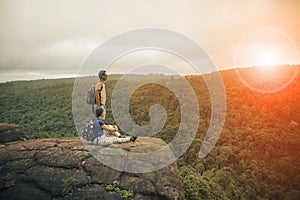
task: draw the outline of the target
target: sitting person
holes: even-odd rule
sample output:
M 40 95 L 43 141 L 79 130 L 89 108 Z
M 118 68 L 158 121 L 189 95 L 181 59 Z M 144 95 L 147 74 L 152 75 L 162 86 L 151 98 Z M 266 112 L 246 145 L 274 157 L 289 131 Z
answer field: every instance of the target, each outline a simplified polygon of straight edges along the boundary
M 102 120 L 105 115 L 105 111 L 104 109 L 100 107 L 101 108 L 97 108 L 95 112 L 97 118 L 95 126 L 96 129 L 99 129 L 98 133 L 96 134 L 92 140 L 93 144 L 96 139 L 96 143 L 104 144 L 121 143 L 130 142 L 128 141 L 136 142 L 134 141 L 138 138 L 135 136 L 128 137 L 121 135 L 118 131 L 118 127 L 114 125 L 106 125 Z

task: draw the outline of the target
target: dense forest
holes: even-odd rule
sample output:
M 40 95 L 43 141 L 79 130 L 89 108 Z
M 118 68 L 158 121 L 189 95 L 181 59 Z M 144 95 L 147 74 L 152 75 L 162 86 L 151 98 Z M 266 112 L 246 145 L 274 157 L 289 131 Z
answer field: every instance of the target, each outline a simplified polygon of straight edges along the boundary
M 0 121 L 3 122 L 18 124 L 22 125 L 27 128 L 38 133 L 43 137 L 55 137 L 72 136 L 76 135 L 76 129 L 75 131 L 72 115 L 72 90 L 74 82 L 74 79 L 61 79 L 59 80 L 47 80 L 25 81 L 9 82 L 0 84 L 0 100 L 1 112 Z
M 211 99 L 203 77 L 194 75 L 185 77 L 193 88 L 197 96 L 200 112 L 200 118 L 199 127 L 195 138 L 186 153 L 178 159 L 178 165 L 185 193 L 186 199 L 300 199 L 300 82 L 300 76 L 299 71 L 287 87 L 274 93 L 264 93 L 251 89 L 242 82 L 235 70 L 227 70 L 221 72 L 225 87 L 227 104 L 225 125 L 217 143 L 210 153 L 203 159 L 199 158 L 198 153 L 209 126 L 211 114 Z M 85 77 L 87 84 L 74 94 L 73 88 L 75 79 L 65 79 L 9 82 L 0 84 L 0 122 L 20 124 L 27 128 L 40 134 L 41 137 L 77 137 L 77 133 L 73 119 L 72 106 L 72 96 L 82 97 L 82 106 L 76 106 L 75 113 L 79 109 L 86 113 L 90 113 L 90 106 L 84 104 L 84 96 L 90 84 L 97 79 L 93 77 Z M 165 108 L 167 115 L 167 120 L 162 130 L 153 137 L 161 137 L 165 142 L 170 142 L 178 130 L 181 112 L 178 100 L 167 87 L 150 83 L 139 88 L 131 95 L 129 108 L 131 118 L 139 125 L 143 126 L 150 123 L 148 112 L 151 105 L 160 104 Z M 251 76 L 255 74 L 261 74 L 257 68 L 250 69 L 239 69 L 239 75 L 244 77 L 252 87 L 260 87 L 260 89 L 274 89 L 284 80 L 279 78 L 271 79 L 269 74 L 268 79 L 263 82 L 260 76 Z M 110 101 L 114 87 L 121 75 L 111 75 L 106 83 L 108 99 L 107 106 L 107 123 L 115 123 L 111 112 Z M 156 79 L 164 79 L 166 84 L 176 82 L 178 77 L 174 76 L 152 75 Z M 291 67 L 283 66 L 281 74 L 290 73 Z M 79 126 L 84 125 L 88 117 L 84 116 Z M 209 78 L 212 74 L 206 74 L 205 78 Z M 134 84 L 135 78 L 129 79 Z

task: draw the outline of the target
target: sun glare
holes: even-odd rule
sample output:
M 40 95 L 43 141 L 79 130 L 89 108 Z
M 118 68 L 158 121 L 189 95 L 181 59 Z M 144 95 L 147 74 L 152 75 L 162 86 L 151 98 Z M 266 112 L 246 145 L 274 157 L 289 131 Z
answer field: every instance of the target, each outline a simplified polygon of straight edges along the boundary
M 260 51 L 258 51 L 258 55 L 256 55 L 256 59 L 255 64 L 256 65 L 259 67 L 267 68 L 268 69 L 273 68 L 276 64 L 280 64 L 279 63 L 276 59 L 276 54 L 271 50 L 263 49 Z
M 264 29 L 260 29 L 249 33 L 244 36 L 237 47 L 234 57 L 234 65 L 240 67 L 244 66 L 249 67 L 253 66 L 260 67 L 272 68 L 272 66 L 286 64 L 299 64 L 299 53 L 294 41 L 284 32 L 276 29 L 270 29 L 266 28 Z
M 234 58 L 234 66 L 238 67 L 236 71 L 242 83 L 252 90 L 265 93 L 273 93 L 281 90 L 290 84 L 293 80 L 298 72 L 298 67 L 290 67 L 295 64 L 299 64 L 299 52 L 294 40 L 281 30 L 269 28 L 263 28 L 247 33 L 241 40 L 235 51 Z M 245 66 L 248 69 L 244 69 Z

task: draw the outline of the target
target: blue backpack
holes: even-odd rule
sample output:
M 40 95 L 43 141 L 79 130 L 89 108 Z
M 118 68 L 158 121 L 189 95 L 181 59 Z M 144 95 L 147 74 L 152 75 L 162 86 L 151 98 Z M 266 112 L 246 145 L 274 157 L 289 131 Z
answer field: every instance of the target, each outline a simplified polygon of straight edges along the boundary
M 89 121 L 81 131 L 81 134 L 84 139 L 88 141 L 92 141 L 96 138 L 102 136 L 104 133 L 105 132 L 101 129 L 99 120 L 95 119 L 93 119 Z

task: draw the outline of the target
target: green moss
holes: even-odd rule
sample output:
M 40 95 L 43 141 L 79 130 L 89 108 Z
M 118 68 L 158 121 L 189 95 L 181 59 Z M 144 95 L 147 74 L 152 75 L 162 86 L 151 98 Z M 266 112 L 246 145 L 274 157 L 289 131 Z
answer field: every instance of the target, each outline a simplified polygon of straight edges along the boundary
M 69 178 L 64 180 L 63 184 L 62 185 L 62 195 L 66 195 L 68 193 L 72 192 L 75 188 L 76 184 L 77 186 L 78 181 L 79 180 L 75 179 L 73 176 Z
M 4 179 L 5 181 L 5 187 L 10 187 L 15 185 L 17 176 L 16 175 L 14 172 L 8 172 L 5 177 Z
M 116 192 L 121 193 L 123 198 L 126 199 L 131 199 L 132 196 L 133 198 L 134 194 L 133 190 L 127 190 L 121 189 L 115 184 L 106 184 L 105 186 L 105 190 L 109 192 Z

